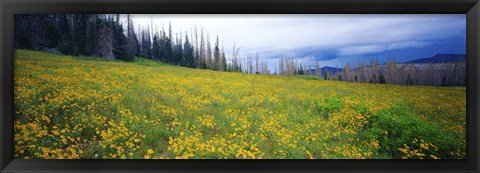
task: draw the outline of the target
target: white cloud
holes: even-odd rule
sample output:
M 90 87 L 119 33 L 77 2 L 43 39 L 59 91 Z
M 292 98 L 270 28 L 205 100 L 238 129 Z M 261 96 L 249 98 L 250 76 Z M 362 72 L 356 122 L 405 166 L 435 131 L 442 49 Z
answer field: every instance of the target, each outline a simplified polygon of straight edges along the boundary
M 411 48 L 419 48 L 424 47 L 430 44 L 429 42 L 425 41 L 407 41 L 403 42 L 397 42 L 389 45 L 387 48 L 389 50 L 400 49 L 413 47 Z
M 340 49 L 339 54 L 341 56 L 360 55 L 365 54 L 369 54 L 378 53 L 386 51 L 399 49 L 410 48 L 420 48 L 426 46 L 431 43 L 424 41 L 405 41 L 401 42 L 397 42 L 389 44 L 379 45 L 381 44 L 369 45 L 353 46 L 345 47 Z
M 342 56 L 346 56 L 362 54 L 375 53 L 377 53 L 385 51 L 387 47 L 383 45 L 363 45 L 361 46 L 353 46 L 342 48 L 340 50 L 339 55 Z
M 263 58 L 277 58 L 281 56 L 306 56 L 304 50 L 321 52 L 326 51 L 335 51 L 339 52 L 338 56 L 372 53 L 405 48 L 426 46 L 437 40 L 465 37 L 466 18 L 464 14 L 405 14 L 401 15 L 395 14 L 352 14 L 336 15 L 314 14 L 310 15 L 304 14 L 273 14 L 267 15 L 261 14 L 238 14 L 216 15 L 194 14 L 170 14 L 158 15 L 134 14 L 133 18 L 136 25 L 151 26 L 161 29 L 163 25 L 168 30 L 168 22 L 172 23 L 172 29 L 174 33 L 181 32 L 183 36 L 186 30 L 190 35 L 195 26 L 202 28 L 209 33 L 211 45 L 214 44 L 217 33 L 220 39 L 220 44 L 224 44 L 227 56 L 232 53 L 233 44 L 242 47 L 241 56 L 258 53 Z

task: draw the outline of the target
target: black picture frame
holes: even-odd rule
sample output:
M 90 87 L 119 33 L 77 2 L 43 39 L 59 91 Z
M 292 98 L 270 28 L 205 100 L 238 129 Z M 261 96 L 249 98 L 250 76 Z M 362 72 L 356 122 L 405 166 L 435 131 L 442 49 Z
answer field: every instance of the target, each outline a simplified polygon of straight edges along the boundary
M 0 42 L 1 65 L 0 76 L 1 80 L 0 91 L 0 109 L 2 115 L 0 119 L 0 171 L 5 172 L 463 172 L 479 172 L 479 126 L 480 122 L 478 117 L 480 108 L 479 96 L 479 88 L 480 64 L 478 60 L 480 56 L 480 4 L 478 0 L 242 0 L 99 0 L 1 0 L 0 5 Z M 47 13 L 101 13 L 118 14 L 126 13 L 193 14 L 318 14 L 322 13 L 337 14 L 466 14 L 467 26 L 467 158 L 462 160 L 101 160 L 13 160 L 13 109 L 14 40 L 14 14 L 45 14 Z

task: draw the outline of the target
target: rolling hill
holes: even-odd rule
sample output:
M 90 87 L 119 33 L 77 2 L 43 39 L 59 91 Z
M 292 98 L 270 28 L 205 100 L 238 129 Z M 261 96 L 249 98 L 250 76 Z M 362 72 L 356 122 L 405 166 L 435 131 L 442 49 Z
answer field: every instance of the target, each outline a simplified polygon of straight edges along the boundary
M 174 66 L 140 58 L 138 62 L 126 62 L 85 57 L 78 57 L 35 51 L 15 50 L 14 134 L 15 138 L 14 159 L 230 159 L 425 159 L 462 159 L 466 157 L 465 142 L 466 88 L 404 86 L 301 79 L 301 78 L 213 71 Z

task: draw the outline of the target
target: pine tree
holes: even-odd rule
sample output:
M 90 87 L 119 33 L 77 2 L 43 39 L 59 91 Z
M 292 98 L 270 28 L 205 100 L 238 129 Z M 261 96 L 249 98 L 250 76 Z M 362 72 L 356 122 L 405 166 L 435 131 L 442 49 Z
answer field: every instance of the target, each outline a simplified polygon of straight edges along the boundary
M 31 43 L 31 47 L 35 50 L 41 50 L 45 47 L 46 39 L 46 25 L 44 15 L 42 15 L 36 14 L 38 15 L 33 15 L 29 16 L 28 31 L 29 36 Z
M 88 14 L 88 20 L 86 30 L 86 49 L 85 51 L 86 55 L 93 55 L 97 46 L 97 33 L 99 26 L 99 21 L 97 20 L 98 16 L 94 14 L 90 14 L 89 16 Z
M 57 14 L 46 15 L 46 37 L 47 39 L 46 48 L 53 49 L 58 47 L 58 43 L 59 39 L 57 28 L 56 29 L 57 23 Z M 15 31 L 17 31 L 17 28 L 15 28 Z M 87 21 L 88 23 L 88 19 L 87 17 Z M 86 53 L 86 55 L 90 55 L 88 54 Z M 16 21 L 15 23 L 17 23 Z
M 227 62 L 224 49 L 223 44 L 222 45 L 222 49 L 221 62 L 221 66 L 220 70 L 221 69 L 220 71 L 227 71 Z
M 156 32 L 153 36 L 152 51 L 152 58 L 155 60 L 162 61 L 162 58 L 160 53 L 162 52 L 160 45 L 161 40 L 160 42 L 159 34 L 157 33 Z
M 381 74 L 380 72 L 379 77 L 379 83 L 381 84 L 385 84 L 386 82 L 385 78 L 382 72 Z
M 128 43 L 127 37 L 124 33 L 123 26 L 117 21 L 114 22 L 112 19 L 108 19 L 108 20 L 104 26 L 105 28 L 105 32 L 111 32 L 113 29 L 113 51 L 115 59 L 117 59 L 125 61 L 129 60 L 129 56 Z M 102 45 L 102 42 L 98 43 Z
M 185 41 L 183 49 L 184 50 L 183 55 L 184 66 L 192 68 L 195 68 L 193 48 L 192 44 L 189 41 L 187 33 L 185 36 Z
M 297 73 L 299 75 L 304 75 L 304 70 L 301 64 L 300 65 L 300 66 Z
M 136 57 L 140 57 L 141 55 L 141 40 L 139 39 L 140 35 L 139 35 L 140 33 L 137 34 L 136 32 L 132 33 L 134 34 L 134 54 Z
M 169 25 L 169 34 L 167 38 L 165 38 L 165 58 L 166 62 L 170 64 L 175 64 L 174 59 L 173 53 L 172 38 L 172 33 L 171 29 L 172 27 L 170 22 Z M 165 37 L 165 35 L 163 36 Z
M 220 53 L 219 47 L 219 43 L 218 34 L 217 37 L 214 49 L 214 70 L 218 70 L 222 68 L 219 67 L 221 66 L 220 61 L 221 56 Z
M 60 31 L 59 50 L 62 54 L 73 55 L 74 55 L 75 51 L 75 44 L 73 43 L 72 36 L 72 29 L 70 24 L 69 26 L 68 15 L 66 14 L 62 14 L 64 15 L 59 16 L 59 28 L 61 28 Z
M 182 60 L 183 54 L 183 50 L 182 46 L 181 35 L 179 40 L 177 36 L 176 39 L 176 43 L 174 49 L 174 59 L 175 59 L 174 61 L 175 65 L 180 65 Z
M 75 14 L 73 20 L 74 25 L 73 32 L 73 42 L 75 45 L 75 55 L 88 55 L 88 53 L 86 49 L 87 40 L 85 36 L 87 33 L 88 16 L 84 14 Z
M 135 53 L 136 50 L 138 45 L 138 40 L 136 37 L 136 35 L 133 28 L 133 22 L 132 22 L 129 14 L 127 14 L 127 32 L 126 39 L 127 41 L 126 46 L 126 50 L 127 54 L 124 61 L 133 62 L 136 60 Z M 124 28 L 123 27 L 120 23 L 120 27 Z

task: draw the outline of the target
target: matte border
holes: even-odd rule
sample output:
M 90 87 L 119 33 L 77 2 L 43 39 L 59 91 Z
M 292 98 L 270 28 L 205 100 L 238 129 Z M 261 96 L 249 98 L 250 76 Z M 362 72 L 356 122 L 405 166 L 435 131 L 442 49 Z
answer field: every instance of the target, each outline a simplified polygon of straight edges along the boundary
M 479 99 L 479 88 L 480 64 L 478 60 L 480 53 L 480 3 L 476 0 L 256 0 L 139 0 L 104 0 L 100 1 L 88 0 L 83 1 L 75 0 L 0 0 L 0 36 L 1 40 L 0 77 L 2 84 L 0 88 L 0 111 L 2 115 L 0 119 L 0 171 L 5 172 L 173 172 L 319 172 L 468 172 L 479 172 L 479 126 L 480 122 L 478 117 L 480 108 Z M 443 13 L 456 14 L 466 14 L 467 22 L 467 159 L 463 160 L 13 160 L 13 61 L 13 28 L 14 15 L 25 13 L 36 14 L 59 13 L 132 13 L 205 14 L 317 14 L 325 13 L 332 14 L 437 14 Z

